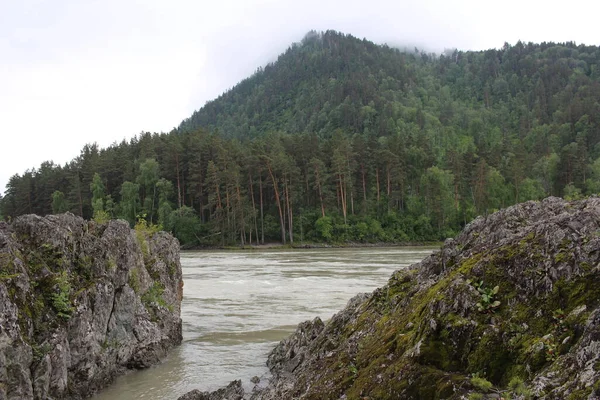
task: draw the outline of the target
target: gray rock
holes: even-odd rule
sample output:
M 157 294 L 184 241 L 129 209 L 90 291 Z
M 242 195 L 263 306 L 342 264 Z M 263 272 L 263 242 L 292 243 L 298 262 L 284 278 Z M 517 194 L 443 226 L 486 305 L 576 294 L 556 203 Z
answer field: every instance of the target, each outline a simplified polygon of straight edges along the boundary
M 302 398 L 336 399 L 343 398 L 434 398 L 463 399 L 481 391 L 470 379 L 474 372 L 493 383 L 492 397 L 555 399 L 569 398 L 600 399 L 600 244 L 600 198 L 592 197 L 583 201 L 568 202 L 558 198 L 520 204 L 474 220 L 454 239 L 446 240 L 441 250 L 406 270 L 394 273 L 387 286 L 355 299 L 324 325 L 319 319 L 302 323 L 290 337 L 282 341 L 270 354 L 267 362 L 273 376 L 267 386 L 254 391 L 251 398 L 267 400 Z M 479 281 L 484 283 L 481 289 L 500 288 L 492 298 L 501 302 L 493 307 L 493 301 L 486 302 L 478 288 Z M 518 389 L 505 386 L 513 377 L 522 381 Z
M 241 380 L 237 380 L 231 382 L 227 387 L 219 389 L 213 392 L 201 392 L 196 389 L 185 394 L 177 399 L 180 400 L 242 400 L 244 397 L 244 390 L 242 386 Z
M 111 382 L 117 375 L 131 368 L 145 368 L 159 361 L 169 349 L 182 341 L 180 307 L 183 286 L 177 241 L 165 232 L 133 231 L 125 221 L 111 221 L 103 225 L 68 214 L 43 217 L 28 215 L 17 218 L 12 224 L 0 223 L 0 399 L 35 398 L 74 399 L 88 397 Z

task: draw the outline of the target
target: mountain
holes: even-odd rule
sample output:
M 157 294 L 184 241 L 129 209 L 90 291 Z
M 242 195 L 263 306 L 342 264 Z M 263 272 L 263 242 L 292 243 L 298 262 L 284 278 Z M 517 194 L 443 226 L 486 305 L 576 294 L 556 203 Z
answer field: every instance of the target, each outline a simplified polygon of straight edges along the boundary
M 86 218 L 125 218 L 133 225 L 139 218 L 162 225 L 176 235 L 182 243 L 191 245 L 244 244 L 278 240 L 282 242 L 395 242 L 439 240 L 453 235 L 478 215 L 526 200 L 538 200 L 553 194 L 575 199 L 600 190 L 600 47 L 571 43 L 519 43 L 485 51 L 448 51 L 441 55 L 415 51 L 405 52 L 333 31 L 310 33 L 277 59 L 194 113 L 170 134 L 147 133 L 104 149 L 88 144 L 79 157 L 63 167 L 44 162 L 39 168 L 13 177 L 0 204 L 0 214 L 9 218 L 25 213 L 45 214 L 69 210 Z
M 391 100 L 398 100 L 402 91 L 415 80 L 415 70 L 408 65 L 407 55 L 398 50 L 335 32 L 329 31 L 323 34 L 311 32 L 299 43 L 294 44 L 272 64 L 260 69 L 256 73 L 216 99 L 208 103 L 180 125 L 179 130 L 193 130 L 199 128 L 217 129 L 227 137 L 253 138 L 270 131 L 277 130 L 293 133 L 314 132 L 331 132 L 338 127 L 351 132 L 363 132 L 366 127 L 364 120 L 360 118 L 362 107 L 375 102 L 377 111 Z M 389 98 L 379 90 L 384 79 Z

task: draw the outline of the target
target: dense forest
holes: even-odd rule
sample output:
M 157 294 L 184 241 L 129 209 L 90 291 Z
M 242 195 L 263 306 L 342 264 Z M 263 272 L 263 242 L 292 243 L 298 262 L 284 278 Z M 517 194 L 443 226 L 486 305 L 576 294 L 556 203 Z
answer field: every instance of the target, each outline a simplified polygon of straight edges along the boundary
M 514 203 L 553 195 L 575 198 L 600 191 L 600 47 L 567 43 L 518 43 L 487 51 L 447 51 L 438 56 L 417 50 L 406 52 L 329 30 L 324 33 L 311 32 L 277 59 L 184 120 L 177 129 L 169 133 L 145 133 L 104 149 L 93 144 L 85 146 L 78 157 L 65 165 L 43 162 L 40 167 L 12 177 L 0 202 L 0 215 L 7 219 L 26 213 L 48 214 L 69 211 L 89 219 L 124 218 L 132 224 L 145 221 L 172 231 L 184 245 L 231 245 L 279 241 L 283 243 L 316 242 L 399 242 L 441 240 L 452 235 L 475 217 Z

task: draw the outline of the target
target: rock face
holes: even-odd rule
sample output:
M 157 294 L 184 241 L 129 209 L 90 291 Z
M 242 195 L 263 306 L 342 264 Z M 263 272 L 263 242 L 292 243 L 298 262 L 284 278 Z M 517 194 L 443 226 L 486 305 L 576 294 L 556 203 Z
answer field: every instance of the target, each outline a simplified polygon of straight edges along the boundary
M 201 392 L 198 390 L 193 390 L 179 397 L 178 400 L 242 400 L 244 397 L 244 391 L 241 380 L 237 380 L 231 382 L 227 387 L 219 389 L 215 391 L 211 392 Z
M 10 225 L 0 221 L 0 399 L 74 399 L 87 397 L 113 380 L 116 375 L 132 368 L 144 368 L 158 362 L 168 349 L 182 342 L 180 308 L 182 296 L 182 281 L 178 242 L 165 232 L 154 232 L 143 225 L 132 231 L 124 221 L 113 221 L 103 224 L 84 220 L 71 214 L 43 217 L 28 215 L 20 217 Z
M 455 239 L 447 240 L 440 251 L 408 269 L 395 272 L 387 285 L 368 295 L 356 296 L 346 308 L 324 324 L 319 319 L 301 324 L 296 332 L 273 350 L 267 361 L 274 377 L 267 387 L 253 394 L 253 399 L 452 399 L 481 398 L 600 399 L 600 198 L 572 202 L 549 198 L 541 202 L 527 202 L 475 220 Z

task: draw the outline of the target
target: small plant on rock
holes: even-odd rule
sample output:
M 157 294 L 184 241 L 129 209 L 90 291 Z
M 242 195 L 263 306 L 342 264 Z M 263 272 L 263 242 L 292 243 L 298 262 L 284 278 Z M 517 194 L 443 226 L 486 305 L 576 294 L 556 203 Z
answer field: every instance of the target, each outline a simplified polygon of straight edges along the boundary
M 543 345 L 546 356 L 546 361 L 552 362 L 552 361 L 556 360 L 558 356 L 558 352 L 556 340 L 552 334 L 548 334 L 540 339 L 540 341 Z
M 554 321 L 554 328 L 560 332 L 564 332 L 568 330 L 566 324 L 566 316 L 565 312 L 561 309 L 558 309 L 554 311 L 552 317 Z
M 500 306 L 501 302 L 495 299 L 496 295 L 497 295 L 499 290 L 499 285 L 492 288 L 485 287 L 482 280 L 478 282 L 473 282 L 469 279 L 466 283 L 471 283 L 478 291 L 481 295 L 481 301 L 476 304 L 478 311 L 491 313 L 495 311 L 493 310 L 499 306 Z
M 529 400 L 532 396 L 531 392 L 526 386 L 522 379 L 518 377 L 513 377 L 509 382 L 508 386 L 512 394 L 519 396 L 525 400 Z
M 479 374 L 473 374 L 473 375 L 470 380 L 471 384 L 476 388 L 481 391 L 485 393 L 489 392 L 493 387 L 493 384 L 486 379 L 482 377 L 479 376 Z
M 55 279 L 56 285 L 56 291 L 51 294 L 52 305 L 56 311 L 58 316 L 66 320 L 70 318 L 72 313 L 74 309 L 69 298 L 71 289 L 71 285 L 66 271 L 62 271 Z

